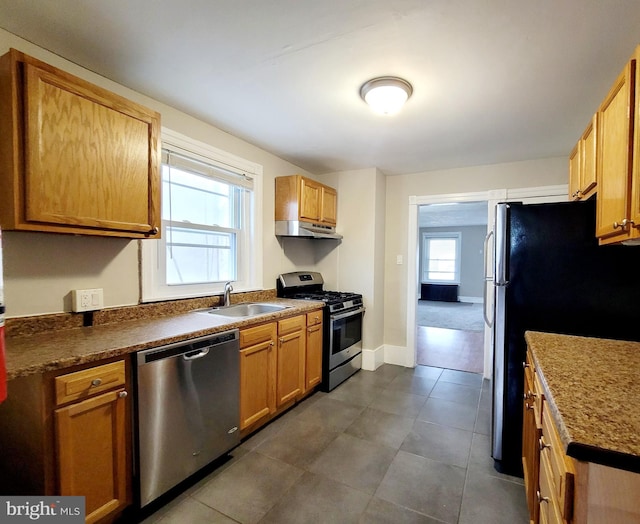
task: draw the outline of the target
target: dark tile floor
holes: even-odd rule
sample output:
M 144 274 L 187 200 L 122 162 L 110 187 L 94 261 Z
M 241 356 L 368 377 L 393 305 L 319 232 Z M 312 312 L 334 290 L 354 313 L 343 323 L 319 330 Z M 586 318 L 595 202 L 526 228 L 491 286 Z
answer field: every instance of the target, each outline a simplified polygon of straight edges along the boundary
M 145 520 L 145 524 L 200 523 L 424 523 L 523 524 L 529 522 L 522 479 L 497 474 L 489 453 L 490 385 L 476 374 L 424 366 L 411 369 L 385 364 L 375 372 L 361 371 L 329 394 L 318 392 L 248 439 L 231 453 L 232 459 Z

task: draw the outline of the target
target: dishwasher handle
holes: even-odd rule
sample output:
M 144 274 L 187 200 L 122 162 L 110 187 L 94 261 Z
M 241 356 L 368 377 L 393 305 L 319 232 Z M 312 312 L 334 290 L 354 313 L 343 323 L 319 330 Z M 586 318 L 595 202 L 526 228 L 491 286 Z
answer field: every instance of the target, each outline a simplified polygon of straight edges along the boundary
M 210 347 L 206 347 L 201 350 L 198 351 L 198 350 L 191 352 L 183 354 L 182 357 L 185 361 L 189 361 L 196 360 L 200 358 L 204 357 L 209 353 Z

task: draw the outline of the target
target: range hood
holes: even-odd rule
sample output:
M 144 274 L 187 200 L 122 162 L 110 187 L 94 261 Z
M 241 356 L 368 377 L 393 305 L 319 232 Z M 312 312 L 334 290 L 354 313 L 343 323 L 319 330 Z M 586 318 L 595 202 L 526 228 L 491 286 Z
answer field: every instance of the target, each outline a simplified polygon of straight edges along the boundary
M 315 224 L 298 221 L 275 221 L 275 235 L 279 237 L 296 237 L 322 239 L 332 239 L 341 240 L 343 237 L 335 232 L 335 227 L 325 225 Z

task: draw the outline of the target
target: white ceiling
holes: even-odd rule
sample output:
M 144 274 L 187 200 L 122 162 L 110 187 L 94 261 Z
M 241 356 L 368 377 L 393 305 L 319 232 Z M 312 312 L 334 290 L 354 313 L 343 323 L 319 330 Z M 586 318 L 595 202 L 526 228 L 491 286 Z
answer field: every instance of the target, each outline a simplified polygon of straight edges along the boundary
M 342 170 L 377 167 L 389 175 L 456 167 L 568 155 L 574 143 L 640 39 L 640 0 L 242 0 L 0 0 L 0 27 L 98 73 L 221 128 L 317 174 Z M 359 97 L 359 88 L 367 79 L 383 75 L 400 75 L 413 84 L 414 93 L 401 114 L 392 118 L 373 114 Z

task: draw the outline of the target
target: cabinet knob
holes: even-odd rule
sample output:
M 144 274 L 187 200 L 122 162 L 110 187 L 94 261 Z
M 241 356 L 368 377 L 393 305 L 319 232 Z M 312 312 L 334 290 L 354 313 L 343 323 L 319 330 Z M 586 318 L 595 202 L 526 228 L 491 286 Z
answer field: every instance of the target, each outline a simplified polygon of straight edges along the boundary
M 530 404 L 527 404 L 525 405 L 527 410 L 531 410 L 534 409 L 534 405 Z
M 128 395 L 127 391 L 122 391 L 118 393 L 118 397 L 121 398 L 126 398 Z
M 538 503 L 549 503 L 550 499 L 548 497 L 544 497 L 542 496 L 540 491 L 538 490 L 536 493 Z
M 102 379 L 98 378 L 91 380 L 91 387 L 97 387 L 101 385 L 102 383 Z
M 529 363 L 528 365 L 525 360 L 524 362 L 523 360 L 522 365 L 523 369 L 525 369 L 529 367 Z
M 624 218 L 619 222 L 615 221 L 613 224 L 613 228 L 616 229 L 620 228 L 625 230 L 628 225 L 636 226 L 634 221 L 630 219 Z
M 151 235 L 157 235 L 159 231 L 159 228 L 156 226 L 155 226 L 149 231 Z

